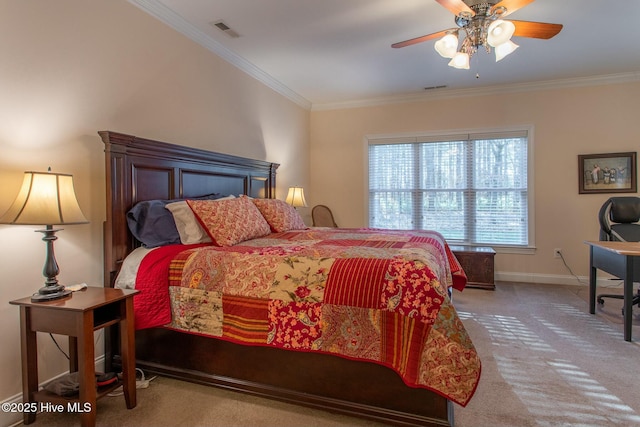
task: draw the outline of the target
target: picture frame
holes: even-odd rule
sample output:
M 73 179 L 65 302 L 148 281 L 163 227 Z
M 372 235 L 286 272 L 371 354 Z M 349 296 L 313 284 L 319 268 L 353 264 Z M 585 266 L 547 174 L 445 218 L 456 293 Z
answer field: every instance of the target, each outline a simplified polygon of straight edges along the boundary
M 633 193 L 637 192 L 637 175 L 636 152 L 623 152 L 619 153 L 588 154 L 578 155 L 579 181 L 579 194 L 610 193 Z

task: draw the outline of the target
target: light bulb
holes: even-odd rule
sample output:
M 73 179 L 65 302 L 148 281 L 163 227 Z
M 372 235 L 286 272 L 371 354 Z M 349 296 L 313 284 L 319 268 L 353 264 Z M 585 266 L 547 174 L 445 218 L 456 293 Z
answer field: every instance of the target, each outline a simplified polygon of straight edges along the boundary
M 502 59 L 517 49 L 519 46 L 510 40 L 509 40 L 504 43 L 495 47 L 496 62 L 500 61 Z
M 515 31 L 515 24 L 510 21 L 500 20 L 496 20 L 490 24 L 487 34 L 487 42 L 490 46 L 495 47 L 509 41 Z
M 456 54 L 458 42 L 458 38 L 454 33 L 449 33 L 436 42 L 434 46 L 436 51 L 443 57 L 448 58 L 452 58 Z
M 469 55 L 466 53 L 461 52 L 457 52 L 448 64 L 450 66 L 459 69 L 469 69 Z

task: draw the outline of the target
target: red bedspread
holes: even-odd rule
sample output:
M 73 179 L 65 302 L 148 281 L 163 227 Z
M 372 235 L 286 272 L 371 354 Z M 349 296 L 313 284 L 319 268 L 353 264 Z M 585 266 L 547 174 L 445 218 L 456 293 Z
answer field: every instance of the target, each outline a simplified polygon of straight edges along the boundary
M 199 246 L 195 247 L 171 246 L 153 251 L 141 263 L 136 286 L 142 293 L 134 300 L 137 328 L 163 326 L 229 340 L 243 344 L 271 346 L 300 351 L 317 351 L 384 364 L 396 370 L 409 386 L 429 388 L 462 405 L 466 404 L 474 393 L 480 374 L 480 362 L 473 346 L 448 297 L 447 289 L 450 285 L 461 290 L 467 281 L 464 273 L 440 234 L 427 231 L 397 231 L 362 229 L 311 229 L 270 235 L 231 247 Z

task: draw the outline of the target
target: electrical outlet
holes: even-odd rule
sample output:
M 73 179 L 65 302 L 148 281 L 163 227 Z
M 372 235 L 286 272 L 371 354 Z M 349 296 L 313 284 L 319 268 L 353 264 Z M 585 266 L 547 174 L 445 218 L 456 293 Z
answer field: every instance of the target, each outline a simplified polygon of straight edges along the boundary
M 554 248 L 554 258 L 561 258 L 561 248 Z

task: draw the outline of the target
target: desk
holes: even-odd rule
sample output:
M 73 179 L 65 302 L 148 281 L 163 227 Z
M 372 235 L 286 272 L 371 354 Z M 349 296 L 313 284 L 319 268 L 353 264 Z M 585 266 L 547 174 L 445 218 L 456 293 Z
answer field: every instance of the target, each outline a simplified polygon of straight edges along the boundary
M 95 425 L 96 417 L 96 399 L 113 390 L 118 384 L 97 388 L 95 374 L 94 331 L 115 324 L 119 324 L 123 362 L 123 390 L 127 408 L 136 407 L 135 354 L 133 311 L 133 295 L 139 291 L 97 287 L 89 287 L 84 290 L 75 292 L 65 298 L 44 302 L 32 302 L 30 297 L 9 302 L 20 307 L 23 395 L 23 403 L 48 402 L 68 408 L 74 408 L 81 413 L 81 427 L 91 427 Z M 43 390 L 38 391 L 38 376 L 36 335 L 38 331 L 65 335 L 69 336 L 70 372 L 79 372 L 79 396 L 75 399 L 68 399 Z M 24 412 L 24 424 L 35 422 L 36 412 Z
M 590 245 L 590 266 L 589 289 L 589 312 L 595 315 L 596 293 L 596 275 L 597 269 L 602 270 L 619 278 L 624 281 L 624 301 L 623 305 L 624 315 L 624 337 L 625 341 L 632 341 L 632 315 L 633 281 L 634 277 L 640 278 L 640 243 L 636 242 L 592 241 L 587 241 L 586 244 Z

